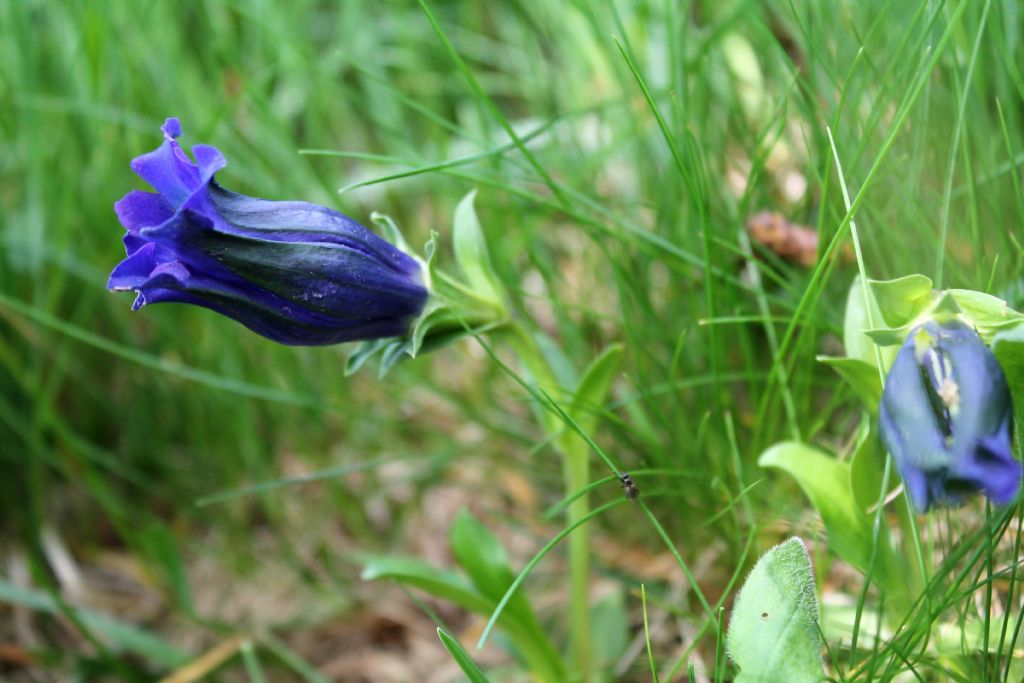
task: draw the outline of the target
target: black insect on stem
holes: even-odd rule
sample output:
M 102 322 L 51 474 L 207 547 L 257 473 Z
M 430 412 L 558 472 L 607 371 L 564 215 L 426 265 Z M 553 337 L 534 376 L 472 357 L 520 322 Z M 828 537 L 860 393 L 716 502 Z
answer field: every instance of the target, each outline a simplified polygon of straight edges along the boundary
M 631 501 L 635 501 L 639 496 L 640 491 L 634 480 L 632 478 L 628 473 L 623 472 L 618 476 L 621 486 L 623 487 L 626 498 Z

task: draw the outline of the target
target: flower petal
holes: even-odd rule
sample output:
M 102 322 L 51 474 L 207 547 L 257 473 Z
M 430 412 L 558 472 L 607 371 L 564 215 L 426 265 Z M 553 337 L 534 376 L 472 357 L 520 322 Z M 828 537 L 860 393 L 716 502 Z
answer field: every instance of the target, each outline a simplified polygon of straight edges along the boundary
M 1003 505 L 1012 502 L 1020 487 L 1022 475 L 1022 465 L 1013 458 L 1009 435 L 1009 425 L 1007 424 L 1005 432 L 980 439 L 974 454 L 960 462 L 954 470 L 955 476 L 968 482 L 975 488 L 984 491 L 994 504 Z
M 269 292 L 257 290 L 250 287 L 244 289 L 190 272 L 178 263 L 158 267 L 159 272 L 138 288 L 139 295 L 133 308 L 164 302 L 188 303 L 210 309 L 241 323 L 255 332 L 276 342 L 291 345 L 326 345 L 361 339 L 398 336 L 405 333 L 408 323 L 403 319 L 391 317 L 373 318 L 362 320 L 339 320 L 286 301 Z
M 131 163 L 132 170 L 148 183 L 174 208 L 179 207 L 200 184 L 199 171 L 174 139 L 181 135 L 181 127 L 176 119 L 168 119 L 163 128 L 165 141 L 160 147 L 153 151 L 135 158 Z
M 151 242 L 146 242 L 132 252 L 114 268 L 108 281 L 108 289 L 119 291 L 137 289 L 145 284 L 161 266 L 175 260 L 174 253 L 158 244 Z
M 122 239 L 127 256 L 131 256 L 143 246 L 149 242 L 135 234 L 130 233 L 126 233 Z
M 358 250 L 372 256 L 384 267 L 405 273 L 419 273 L 420 267 L 415 260 L 349 217 L 329 208 L 305 202 L 264 200 L 232 192 L 212 182 L 206 195 L 211 210 L 218 218 L 217 229 L 235 234 L 271 239 L 281 242 L 329 243 Z
M 159 194 L 146 192 L 138 190 L 132 190 L 114 205 L 115 211 L 122 225 L 131 233 L 141 228 L 159 225 L 173 216 L 174 210 Z
M 214 228 L 209 217 L 185 207 L 170 220 L 156 227 L 142 229 L 138 235 L 174 251 L 176 258 L 219 281 L 272 293 L 284 301 L 327 314 L 333 321 L 372 319 L 389 316 L 410 319 L 421 311 L 426 297 L 426 291 L 420 279 L 418 263 L 412 261 L 415 270 L 411 273 L 382 266 L 378 258 L 362 250 L 331 242 L 308 243 L 272 240 L 273 233 L 265 231 L 254 236 L 225 233 Z
M 220 151 L 215 147 L 202 144 L 197 144 L 192 147 L 192 152 L 198 166 L 200 179 L 200 183 L 204 185 L 211 181 L 215 173 L 223 168 L 227 165 L 226 159 Z
M 122 291 L 135 289 L 143 284 L 158 264 L 156 257 L 157 244 L 152 243 L 146 243 L 132 253 L 115 267 L 108 280 L 107 288 L 116 291 Z

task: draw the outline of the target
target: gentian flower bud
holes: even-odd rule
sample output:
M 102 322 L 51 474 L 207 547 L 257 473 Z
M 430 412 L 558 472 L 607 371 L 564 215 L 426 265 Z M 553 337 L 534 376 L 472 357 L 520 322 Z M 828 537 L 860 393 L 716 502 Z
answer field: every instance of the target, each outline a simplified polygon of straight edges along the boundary
M 974 330 L 956 320 L 940 323 L 932 320 L 912 330 L 898 353 L 888 376 L 880 405 L 880 431 L 883 442 L 893 457 L 911 501 L 922 513 L 937 503 L 959 504 L 967 493 L 980 490 L 995 504 L 1005 504 L 1012 501 L 1021 487 L 1022 465 L 1013 458 L 1011 442 L 1012 401 L 1003 372 L 996 358 Z
M 331 209 L 304 202 L 264 200 L 227 191 L 214 180 L 214 174 L 226 165 L 225 157 L 213 146 L 194 145 L 194 163 L 175 140 L 182 134 L 178 119 L 170 117 L 162 128 L 165 140 L 160 147 L 133 160 L 131 169 L 156 189 L 156 194 L 134 190 L 114 205 L 126 233 L 124 242 L 128 256 L 111 273 L 108 289 L 137 291 L 133 310 L 152 303 L 181 302 L 209 308 L 237 321 L 270 340 L 293 345 L 320 345 L 403 336 L 423 310 L 428 298 L 421 263 L 351 219 Z

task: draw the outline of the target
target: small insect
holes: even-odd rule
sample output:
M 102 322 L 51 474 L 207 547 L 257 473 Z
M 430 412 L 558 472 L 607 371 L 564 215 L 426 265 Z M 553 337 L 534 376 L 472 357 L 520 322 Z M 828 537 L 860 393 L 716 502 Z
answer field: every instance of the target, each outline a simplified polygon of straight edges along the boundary
M 628 473 L 623 472 L 619 477 L 620 483 L 628 500 L 635 501 L 639 496 L 640 491 L 634 480 L 632 478 Z

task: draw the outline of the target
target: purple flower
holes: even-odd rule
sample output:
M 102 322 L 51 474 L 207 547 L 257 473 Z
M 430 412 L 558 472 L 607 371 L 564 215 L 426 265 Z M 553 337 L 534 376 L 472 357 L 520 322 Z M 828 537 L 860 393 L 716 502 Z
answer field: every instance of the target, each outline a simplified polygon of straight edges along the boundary
M 137 291 L 133 310 L 152 303 L 181 302 L 209 308 L 237 321 L 271 340 L 290 345 L 316 345 L 403 336 L 424 308 L 428 296 L 419 262 L 351 219 L 331 209 L 305 202 L 264 200 L 227 191 L 214 180 L 214 174 L 226 165 L 225 157 L 214 146 L 194 145 L 194 163 L 174 139 L 182 135 L 179 120 L 169 117 L 162 128 L 165 140 L 158 149 L 133 159 L 132 170 L 157 190 L 153 193 L 132 190 L 114 208 L 127 233 L 124 238 L 127 256 L 111 273 L 108 289 Z
M 1022 465 L 1013 458 L 1010 430 L 1013 407 L 1006 380 L 998 361 L 974 330 L 957 321 L 942 323 L 930 321 L 912 331 L 896 357 L 887 379 L 880 406 L 880 429 L 882 440 L 894 459 L 911 500 L 919 511 L 925 511 L 935 504 L 959 504 L 967 493 L 982 490 L 995 504 L 1006 504 L 1014 499 L 1021 487 Z

